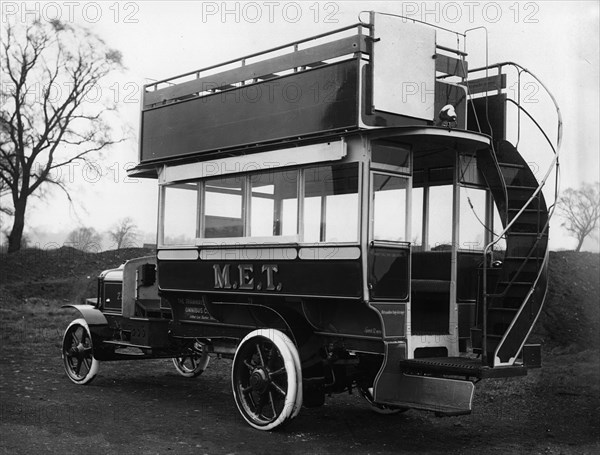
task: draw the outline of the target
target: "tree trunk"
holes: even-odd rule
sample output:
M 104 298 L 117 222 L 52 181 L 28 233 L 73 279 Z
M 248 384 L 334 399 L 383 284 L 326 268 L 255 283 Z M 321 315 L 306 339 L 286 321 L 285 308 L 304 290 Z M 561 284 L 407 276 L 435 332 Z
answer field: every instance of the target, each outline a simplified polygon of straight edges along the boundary
M 586 236 L 580 236 L 578 239 L 578 244 L 575 250 L 576 252 L 580 252 L 580 250 L 584 241 L 585 237 Z
M 8 238 L 8 252 L 12 253 L 20 250 L 22 242 L 24 226 L 25 226 L 25 218 L 27 199 L 23 198 L 18 200 L 15 204 L 14 219 L 13 226 L 10 234 Z

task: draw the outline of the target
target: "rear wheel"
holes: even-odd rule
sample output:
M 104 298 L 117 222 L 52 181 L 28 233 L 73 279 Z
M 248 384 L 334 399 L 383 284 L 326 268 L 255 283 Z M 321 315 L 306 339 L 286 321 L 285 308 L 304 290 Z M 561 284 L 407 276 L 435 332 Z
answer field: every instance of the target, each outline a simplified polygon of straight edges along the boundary
M 208 365 L 210 358 L 208 353 L 204 345 L 198 342 L 195 342 L 193 348 L 190 349 L 189 352 L 179 357 L 175 357 L 172 359 L 176 370 L 181 375 L 189 378 L 196 377 L 202 374 Z
M 77 384 L 88 384 L 93 380 L 98 371 L 99 362 L 93 357 L 93 349 L 91 336 L 88 325 L 84 319 L 76 319 L 67 328 L 63 336 L 62 351 L 62 355 L 65 371 L 70 380 Z
M 298 414 L 302 404 L 302 376 L 299 357 L 296 347 L 286 335 L 279 331 L 262 329 L 254 331 L 247 335 L 237 348 L 232 367 L 232 389 L 236 404 L 242 416 L 252 427 L 262 430 L 271 430 L 286 424 Z

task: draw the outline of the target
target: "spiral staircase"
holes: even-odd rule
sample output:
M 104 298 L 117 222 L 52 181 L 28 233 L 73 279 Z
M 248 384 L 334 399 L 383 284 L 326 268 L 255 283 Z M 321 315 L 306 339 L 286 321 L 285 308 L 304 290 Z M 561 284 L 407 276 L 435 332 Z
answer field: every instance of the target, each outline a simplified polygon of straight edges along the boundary
M 547 288 L 547 272 L 549 213 L 541 187 L 529 166 L 518 151 L 509 141 L 499 141 L 494 150 L 480 151 L 477 158 L 478 167 L 487 182 L 499 212 L 505 232 L 506 250 L 501 266 L 495 269 L 486 264 L 483 304 L 479 310 L 477 327 L 472 330 L 473 351 L 481 353 L 485 364 L 493 367 L 513 365 L 528 337 L 540 313 Z M 489 255 L 484 260 L 489 263 Z

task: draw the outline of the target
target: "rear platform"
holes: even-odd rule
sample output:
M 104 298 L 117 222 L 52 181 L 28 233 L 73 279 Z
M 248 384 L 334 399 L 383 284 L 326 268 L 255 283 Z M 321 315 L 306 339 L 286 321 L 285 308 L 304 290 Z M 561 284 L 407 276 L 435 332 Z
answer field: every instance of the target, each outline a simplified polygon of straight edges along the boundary
M 405 360 L 400 362 L 400 367 L 403 372 L 407 374 L 420 374 L 436 376 L 461 376 L 467 379 L 473 378 L 477 379 L 500 378 L 519 376 L 525 376 L 527 373 L 527 368 L 523 365 L 516 365 L 505 367 L 501 367 L 491 368 L 482 364 L 481 359 L 464 357 L 443 357 L 437 358 L 433 357 L 431 358 L 411 359 Z

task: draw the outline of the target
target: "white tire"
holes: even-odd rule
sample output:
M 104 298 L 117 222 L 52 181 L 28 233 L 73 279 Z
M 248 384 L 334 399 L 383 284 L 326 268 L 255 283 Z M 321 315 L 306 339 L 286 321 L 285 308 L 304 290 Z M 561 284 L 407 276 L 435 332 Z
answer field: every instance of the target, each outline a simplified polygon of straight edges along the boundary
M 232 389 L 235 401 L 239 411 L 248 424 L 257 429 L 265 431 L 271 430 L 286 424 L 297 416 L 302 405 L 302 375 L 298 352 L 293 342 L 282 332 L 272 329 L 260 329 L 252 332 L 243 339 L 237 348 L 232 367 Z
M 82 317 L 71 322 L 65 331 L 63 338 L 62 349 L 62 357 L 66 374 L 73 383 L 80 384 L 89 384 L 94 378 L 98 372 L 99 362 L 93 355 L 93 348 L 91 334 L 87 323 Z

